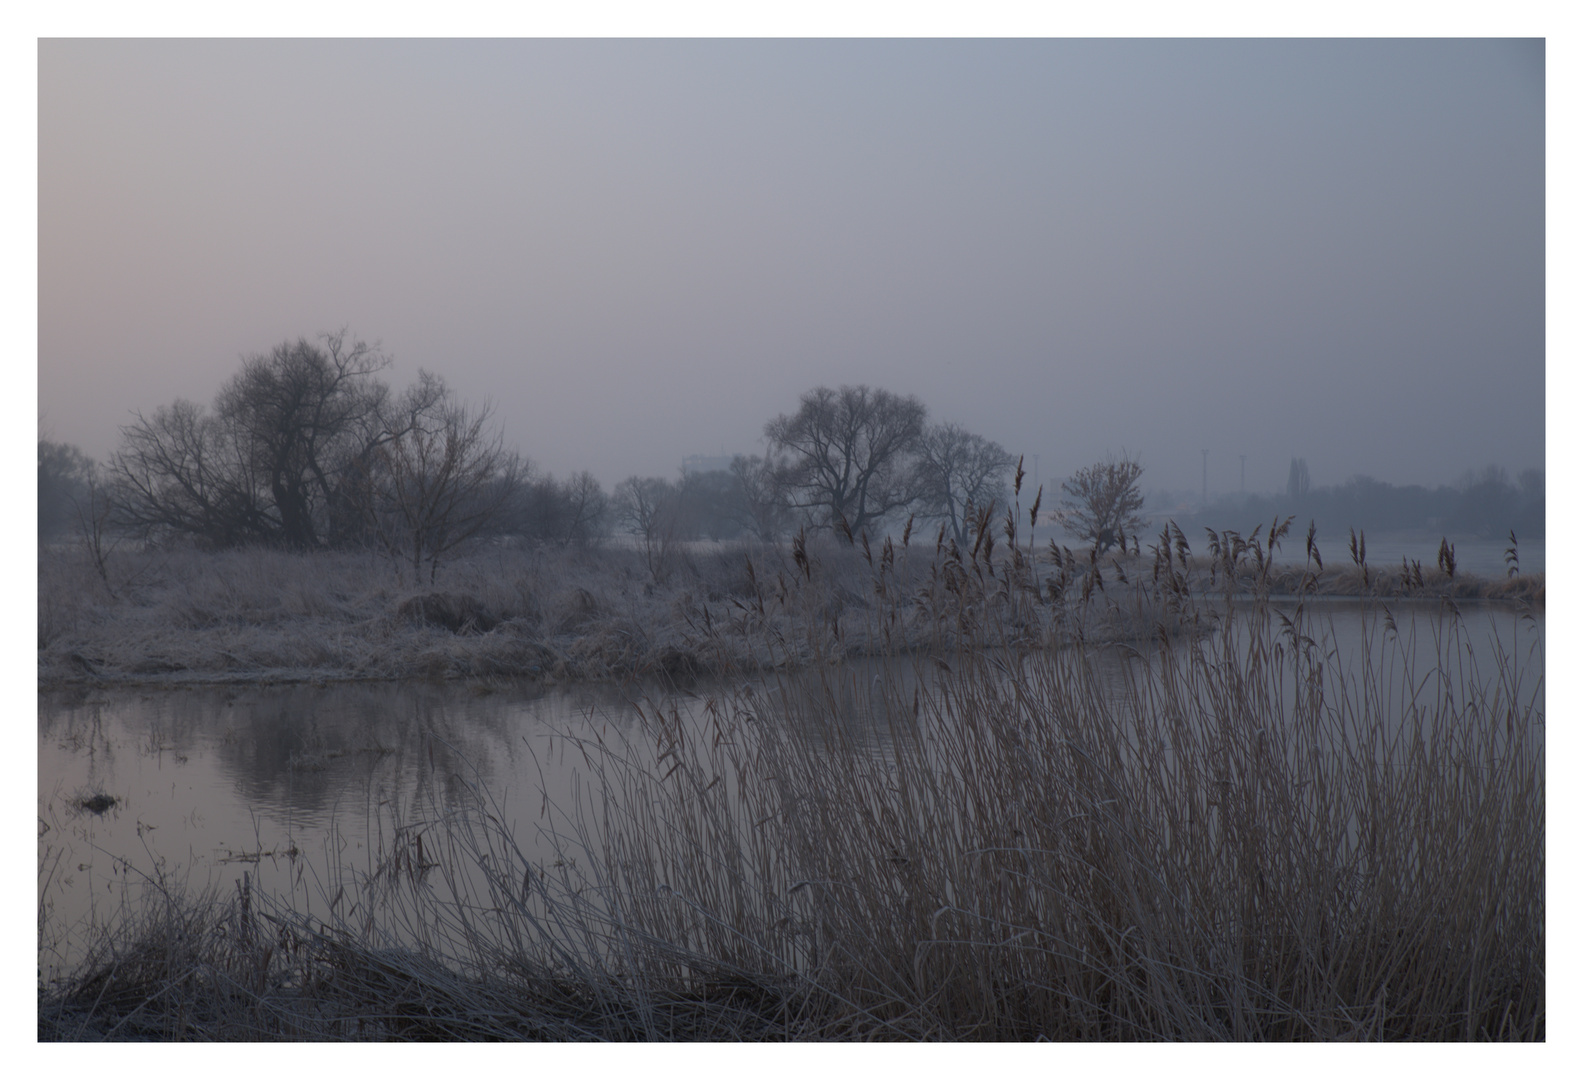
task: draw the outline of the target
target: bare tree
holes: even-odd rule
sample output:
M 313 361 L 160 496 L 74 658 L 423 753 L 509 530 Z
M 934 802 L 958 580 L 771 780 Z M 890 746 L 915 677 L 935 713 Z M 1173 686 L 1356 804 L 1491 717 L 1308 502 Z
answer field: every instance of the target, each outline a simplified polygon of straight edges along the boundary
M 109 559 L 124 537 L 115 527 L 114 506 L 105 487 L 100 482 L 97 468 L 90 466 L 84 489 L 74 501 L 78 535 L 110 597 L 117 600 L 117 592 L 110 578 Z
M 777 417 L 766 425 L 765 435 L 777 459 L 777 481 L 791 505 L 813 515 L 815 523 L 854 536 L 915 501 L 917 477 L 909 459 L 922 432 L 927 410 L 916 397 L 904 397 L 865 386 L 844 386 L 838 391 L 822 386 L 803 394 L 798 412 Z
M 737 455 L 732 459 L 729 471 L 737 484 L 739 501 L 737 511 L 741 525 L 761 541 L 768 543 L 779 539 L 788 530 L 790 522 L 790 508 L 777 483 L 777 476 L 773 465 L 757 455 L 749 456 Z
M 584 471 L 572 475 L 558 486 L 556 537 L 561 544 L 589 544 L 607 534 L 609 515 L 609 498 L 596 478 L 590 472 Z
M 969 432 L 954 423 L 928 426 L 918 443 L 918 488 L 924 513 L 945 521 L 960 546 L 968 547 L 967 533 L 973 510 L 1009 500 L 1007 477 L 1017 460 L 996 443 Z
M 441 557 L 477 535 L 508 505 L 518 467 L 516 455 L 505 450 L 499 432 L 488 427 L 489 407 L 472 410 L 455 402 L 439 378 L 420 370 L 419 383 L 397 403 L 395 432 L 378 446 L 369 475 L 368 517 L 391 557 L 410 562 L 416 580 L 426 560 L 433 583 Z
M 74 523 L 74 506 L 82 500 L 94 476 L 95 463 L 75 446 L 38 438 L 38 489 L 37 516 L 38 538 L 41 543 L 70 529 Z
M 677 537 L 680 506 L 677 486 L 662 478 L 632 476 L 615 486 L 611 502 L 611 509 L 616 522 L 626 527 L 630 532 L 643 538 L 646 559 L 651 575 L 658 581 L 663 579 L 669 554 Z
M 118 591 L 111 579 L 110 559 L 127 535 L 117 518 L 111 490 L 105 482 L 105 471 L 92 459 L 70 444 L 55 443 L 41 438 L 38 443 L 39 484 L 38 521 L 40 546 L 57 539 L 70 528 L 93 565 L 111 599 L 118 599 Z
M 576 481 L 575 477 L 564 482 L 558 480 L 550 473 L 526 476 L 518 498 L 517 521 L 518 531 L 525 537 L 541 543 L 551 543 L 561 546 L 593 539 L 603 525 L 599 517 L 602 503 L 608 509 L 608 499 L 602 492 Z
M 216 399 L 216 413 L 247 453 L 256 481 L 267 490 L 282 544 L 303 549 L 319 546 L 323 518 L 319 512 L 333 499 L 335 483 L 344 473 L 339 467 L 360 450 L 351 444 L 356 433 L 381 412 L 389 390 L 371 377 L 390 363 L 375 347 L 358 340 L 348 342 L 344 331 L 321 336 L 322 348 L 302 338 L 244 360 L 242 370 L 227 383 Z
M 335 547 L 378 542 L 377 534 L 371 530 L 368 508 L 374 495 L 370 482 L 383 447 L 413 430 L 417 424 L 453 403 L 446 401 L 449 392 L 440 378 L 429 377 L 420 369 L 419 380 L 393 400 L 384 384 L 373 383 L 369 389 L 375 407 L 349 419 L 348 428 L 328 486 L 324 510 L 326 539 Z M 527 469 L 526 463 L 516 458 L 516 470 L 509 478 L 502 476 L 495 481 L 514 488 Z M 491 524 L 499 524 L 509 513 L 503 510 L 491 519 Z M 505 492 L 507 503 L 514 492 Z
M 150 417 L 137 412 L 134 422 L 122 429 L 122 447 L 111 457 L 108 468 L 116 521 L 129 532 L 148 538 L 166 534 L 186 535 L 211 546 L 230 546 L 248 542 L 273 542 L 278 535 L 275 521 L 261 495 L 248 454 L 239 452 L 235 442 L 220 422 L 195 403 L 179 399 L 171 405 L 157 408 Z
M 654 534 L 669 510 L 676 493 L 675 486 L 663 478 L 631 476 L 615 486 L 612 493 L 611 510 L 616 523 L 625 527 L 633 534 L 647 537 Z
M 1118 544 L 1123 544 L 1125 535 L 1135 535 L 1147 524 L 1138 513 L 1144 502 L 1138 487 L 1143 468 L 1137 461 L 1124 456 L 1120 461 L 1112 460 L 1082 468 L 1061 486 L 1067 495 L 1057 512 L 1057 519 L 1067 532 L 1091 544 L 1098 554 Z
M 336 524 L 362 520 L 360 487 L 374 449 L 396 434 L 386 424 L 387 387 L 372 376 L 389 363 L 376 349 L 341 332 L 323 336 L 317 346 L 302 339 L 243 360 L 242 370 L 217 394 L 214 413 L 180 400 L 147 416 L 140 412 L 122 431 L 122 446 L 108 464 L 118 520 L 143 535 L 183 533 L 215 547 L 258 542 L 306 549 L 344 540 Z

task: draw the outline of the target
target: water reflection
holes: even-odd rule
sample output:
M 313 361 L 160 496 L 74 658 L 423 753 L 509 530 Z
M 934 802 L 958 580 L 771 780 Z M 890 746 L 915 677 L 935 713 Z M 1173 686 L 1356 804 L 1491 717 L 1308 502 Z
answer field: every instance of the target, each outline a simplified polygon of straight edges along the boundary
M 459 795 L 468 780 L 480 781 L 525 821 L 537 815 L 541 783 L 554 800 L 571 797 L 563 733 L 616 737 L 632 729 L 640 688 L 584 687 L 546 692 L 542 687 L 471 688 L 424 685 L 356 684 L 325 687 L 196 688 L 156 692 L 81 690 L 40 694 L 38 715 L 40 859 L 56 869 L 40 876 L 40 903 L 70 955 L 73 926 L 106 918 L 129 876 L 160 873 L 190 889 L 229 889 L 246 871 L 259 886 L 284 893 L 305 887 L 303 859 L 367 861 L 385 839 L 383 829 L 414 805 L 419 791 L 437 791 L 442 802 Z M 96 792 L 117 800 L 108 813 L 92 814 L 78 804 Z
M 554 856 L 542 833 L 549 803 L 568 809 L 586 788 L 588 769 L 576 739 L 631 740 L 640 756 L 645 738 L 637 709 L 663 708 L 698 728 L 736 708 L 764 723 L 817 725 L 820 737 L 879 756 L 918 723 L 912 703 L 943 671 L 930 656 L 852 663 L 744 684 L 703 683 L 681 692 L 650 686 L 582 686 L 552 689 L 526 685 L 339 684 L 327 687 L 218 687 L 155 691 L 81 689 L 40 695 L 38 712 L 40 853 L 41 966 L 69 966 L 80 954 L 82 927 L 105 919 L 122 896 L 129 875 L 162 873 L 187 887 L 231 890 L 244 872 L 262 889 L 321 905 L 324 866 L 351 864 L 370 868 L 394 821 L 408 820 L 429 791 L 447 805 L 477 782 L 490 791 L 530 859 Z M 1494 672 L 1497 652 L 1518 656 L 1542 715 L 1544 617 L 1525 618 L 1508 607 L 1463 605 L 1472 662 Z M 1343 666 L 1358 663 L 1367 642 L 1387 633 L 1385 609 L 1353 604 L 1320 622 L 1319 644 Z M 1412 678 L 1424 678 L 1444 616 L 1435 606 L 1392 609 L 1390 637 L 1412 660 Z M 1139 653 L 1129 647 L 1099 650 L 1093 674 L 1112 689 L 1123 687 Z M 117 799 L 102 816 L 80 808 L 81 799 L 99 792 Z M 1145 657 L 1158 644 L 1139 642 Z

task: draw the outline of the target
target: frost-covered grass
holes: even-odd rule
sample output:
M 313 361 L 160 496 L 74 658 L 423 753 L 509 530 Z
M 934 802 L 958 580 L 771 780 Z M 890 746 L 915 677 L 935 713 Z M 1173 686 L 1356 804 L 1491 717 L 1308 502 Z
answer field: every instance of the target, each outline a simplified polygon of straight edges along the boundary
M 443 566 L 435 582 L 401 580 L 388 561 L 362 552 L 297 554 L 271 550 L 116 552 L 105 581 L 84 553 L 68 548 L 40 552 L 38 638 L 40 679 L 47 682 L 97 678 L 174 680 L 531 677 L 553 680 L 605 679 L 657 674 L 683 676 L 727 669 L 757 670 L 870 647 L 866 642 L 834 642 L 840 613 L 863 589 L 857 552 L 832 548 L 815 552 L 823 572 L 819 597 L 789 594 L 775 618 L 790 635 L 781 649 L 726 632 L 755 598 L 746 567 L 784 578 L 789 552 L 744 545 L 712 545 L 678 555 L 663 580 L 655 581 L 641 552 L 615 545 L 607 548 L 489 548 Z M 810 619 L 825 620 L 825 632 L 795 638 L 790 627 Z
M 884 639 L 892 616 L 952 649 L 857 675 L 838 666 L 711 690 L 695 716 L 647 704 L 633 729 L 564 735 L 583 767 L 581 793 L 534 823 L 514 821 L 472 775 L 446 772 L 350 864 L 314 871 L 322 894 L 305 907 L 249 893 L 195 895 L 156 874 L 136 889 L 75 971 L 39 991 L 40 1039 L 1195 1040 L 1545 1040 L 1547 1013 L 1543 658 L 1500 651 L 1483 662 L 1455 602 L 1365 631 L 1356 663 L 1335 663 L 1324 605 L 1220 598 L 1114 585 L 1055 601 L 1010 563 L 944 558 L 896 572 L 905 556 L 850 562 L 814 551 L 784 572 L 756 569 L 712 602 L 740 612 L 719 638 L 755 640 L 766 656 Z M 549 565 L 571 576 L 531 617 L 552 636 L 618 618 L 578 594 L 612 566 L 571 555 Z M 1082 617 L 1121 609 L 1111 592 L 1153 604 L 1155 633 L 1210 626 L 1171 648 L 1095 649 L 1079 639 L 1128 624 Z M 851 706 L 861 696 L 890 724 L 883 747 L 852 736 Z M 474 567 L 470 596 L 499 607 L 521 582 Z M 533 827 L 552 833 L 554 858 L 526 854 L 517 834 Z M 1006 647 L 1056 626 L 1068 648 Z
M 217 553 L 178 551 L 116 554 L 107 586 L 85 557 L 70 551 L 43 553 L 39 573 L 39 656 L 41 680 L 101 677 L 340 679 L 488 675 L 594 679 L 657 660 L 670 639 L 672 597 L 647 596 L 631 583 L 640 559 L 627 552 L 490 552 L 443 567 L 435 584 L 403 582 L 386 560 L 360 552 L 299 554 L 252 549 Z
M 952 648 L 983 623 L 1016 644 L 1131 639 L 1203 625 L 1203 608 L 1186 600 L 1219 592 L 1301 596 L 1311 594 L 1544 600 L 1543 575 L 1491 580 L 1431 572 L 1415 580 L 1400 569 L 1270 561 L 1265 548 L 1229 538 L 1219 553 L 1143 550 L 1103 555 L 989 544 L 1004 522 L 993 522 L 972 552 L 913 535 L 908 543 L 846 544 L 827 538 L 779 545 L 703 543 L 670 549 L 656 574 L 642 551 L 627 543 L 587 548 L 491 546 L 443 565 L 435 581 L 414 581 L 375 553 L 117 549 L 101 571 L 83 550 L 67 545 L 41 550 L 38 571 L 39 679 L 46 683 L 101 679 L 158 681 L 527 678 L 562 681 L 780 670 L 850 658 Z M 984 621 L 991 607 L 1008 617 Z

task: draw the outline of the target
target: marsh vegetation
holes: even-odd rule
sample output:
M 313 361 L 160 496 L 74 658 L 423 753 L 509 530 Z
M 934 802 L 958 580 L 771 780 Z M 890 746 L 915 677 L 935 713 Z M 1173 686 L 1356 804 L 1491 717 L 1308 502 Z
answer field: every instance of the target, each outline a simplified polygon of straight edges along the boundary
M 1348 570 L 1364 599 L 1339 608 L 1320 594 L 1342 571 L 1272 559 L 1286 531 L 1225 536 L 1199 556 L 1170 532 L 1136 554 L 1099 561 L 1019 542 L 1020 513 L 977 522 L 967 551 L 944 537 L 692 554 L 667 589 L 644 590 L 644 555 L 632 551 L 628 610 L 600 611 L 598 594 L 540 603 L 537 625 L 575 636 L 624 618 L 611 653 L 562 651 L 629 673 L 674 647 L 672 678 L 711 673 L 688 709 L 656 691 L 626 727 L 563 731 L 579 779 L 524 821 L 461 755 L 434 771 L 357 860 L 313 865 L 314 890 L 285 897 L 244 883 L 219 894 L 128 865 L 127 906 L 101 927 L 78 965 L 40 988 L 41 1038 L 1129 1039 L 1541 1039 L 1545 1037 L 1545 790 L 1543 646 L 1521 630 L 1543 619 L 1514 575 L 1495 614 L 1465 612 L 1466 577 L 1378 573 L 1362 558 Z M 474 664 L 525 615 L 500 599 L 535 595 L 500 564 L 471 591 L 488 618 L 409 631 Z M 258 573 L 182 577 L 199 624 L 254 595 L 219 585 Z M 409 598 L 359 599 L 309 581 L 299 602 L 343 605 L 305 615 L 333 626 L 364 603 L 399 609 Z M 1329 627 L 1356 619 L 1356 655 L 1343 656 Z M 855 700 L 884 728 L 878 740 L 853 729 Z M 897 657 L 854 680 L 851 657 Z

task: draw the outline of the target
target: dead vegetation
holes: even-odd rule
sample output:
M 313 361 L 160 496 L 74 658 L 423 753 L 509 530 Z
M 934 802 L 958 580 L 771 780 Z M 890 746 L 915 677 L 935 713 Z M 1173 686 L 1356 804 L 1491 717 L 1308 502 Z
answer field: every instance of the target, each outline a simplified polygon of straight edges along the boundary
M 1059 549 L 1036 560 L 1007 518 L 1001 543 L 982 520 L 974 544 L 793 546 L 789 565 L 745 554 L 652 601 L 688 628 L 686 655 L 741 675 L 813 665 L 818 690 L 770 674 L 709 695 L 698 718 L 651 705 L 632 733 L 565 736 L 584 764 L 582 793 L 535 824 L 509 821 L 473 775 L 445 776 L 425 805 L 406 807 L 363 867 L 326 866 L 314 898 L 196 897 L 151 880 L 78 969 L 39 991 L 40 1038 L 283 1039 L 1544 1040 L 1546 1022 L 1543 660 L 1500 654 L 1492 671 L 1469 661 L 1467 621 L 1449 596 L 1416 620 L 1383 618 L 1354 669 L 1325 652 L 1319 568 L 1310 565 L 1284 601 L 1266 537 L 1232 538 L 1197 560 L 1174 542 L 1106 566 Z M 652 640 L 656 626 L 574 578 L 546 591 L 530 617 L 504 602 L 529 586 L 499 574 L 472 587 L 502 619 Z M 922 652 L 867 686 L 835 662 L 866 647 Z M 882 747 L 855 738 L 846 720 L 859 699 L 888 719 Z M 554 858 L 524 856 L 517 830 L 536 827 L 550 836 Z
M 1326 596 L 1416 600 L 1490 599 L 1543 605 L 1545 577 L 1515 572 L 1502 579 L 1477 578 L 1455 570 L 1454 551 L 1435 568 L 1369 566 L 1354 542 L 1353 560 L 1323 559 L 1311 541 L 1297 562 L 1297 542 L 1278 521 L 1249 533 L 1211 533 L 1197 551 L 1169 525 L 1154 541 L 1130 535 L 1108 553 L 1007 543 L 1018 521 L 983 511 L 972 524 L 970 549 L 944 534 L 895 538 L 816 541 L 799 535 L 790 545 L 711 545 L 678 555 L 662 582 L 649 573 L 641 552 L 619 548 L 496 548 L 450 563 L 433 588 L 401 588 L 377 555 L 345 553 L 118 551 L 109 558 L 116 588 L 104 584 L 88 555 L 72 547 L 41 550 L 38 607 L 39 678 L 43 685 L 87 681 L 165 681 L 511 678 L 569 681 L 778 670 L 855 656 L 897 655 L 950 648 L 971 627 L 993 626 L 1015 644 L 1148 638 L 1159 625 L 1181 630 L 1176 612 L 1190 608 L 1201 627 L 1205 604 L 1187 601 L 1225 594 L 1302 598 Z

